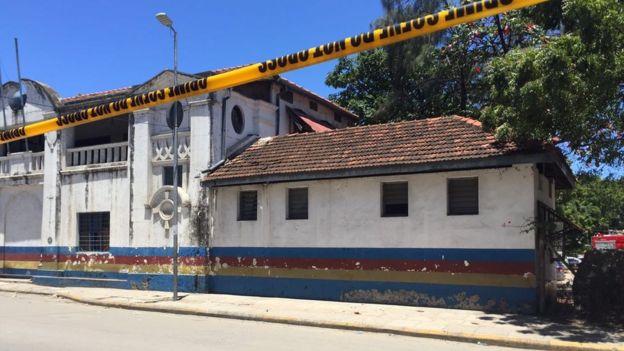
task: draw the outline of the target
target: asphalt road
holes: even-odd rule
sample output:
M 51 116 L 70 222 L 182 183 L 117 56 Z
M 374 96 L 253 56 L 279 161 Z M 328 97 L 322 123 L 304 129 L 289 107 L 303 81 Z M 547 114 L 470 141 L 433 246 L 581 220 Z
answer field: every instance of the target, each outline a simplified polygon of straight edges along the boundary
M 336 350 L 463 350 L 470 351 L 515 350 L 490 346 L 384 334 L 318 328 L 226 319 L 116 309 L 85 305 L 53 297 L 0 292 L 0 350 L 18 351 L 25 350 L 65 351 L 130 350 L 170 351 L 179 350 L 269 350 L 273 351 Z

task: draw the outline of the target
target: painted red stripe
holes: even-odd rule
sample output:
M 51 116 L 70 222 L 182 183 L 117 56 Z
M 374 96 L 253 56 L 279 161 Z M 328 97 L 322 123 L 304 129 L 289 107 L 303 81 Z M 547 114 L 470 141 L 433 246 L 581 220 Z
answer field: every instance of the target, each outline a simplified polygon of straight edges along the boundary
M 490 262 L 476 261 L 468 262 L 445 260 L 374 260 L 302 258 L 275 258 L 257 257 L 255 261 L 255 266 L 275 268 L 318 269 L 371 270 L 406 271 L 420 271 L 466 273 L 515 274 L 523 274 L 527 272 L 534 272 L 534 264 L 530 262 Z M 171 264 L 171 258 L 164 256 L 111 256 L 107 254 L 76 254 L 72 255 L 59 255 L 58 262 L 88 262 L 115 264 L 136 265 L 152 264 L 163 265 Z M 5 253 L 4 260 L 21 261 L 57 262 L 55 255 Z M 250 267 L 254 265 L 254 258 L 248 257 L 218 257 L 219 263 L 237 267 Z M 199 266 L 206 265 L 207 259 L 201 256 L 193 257 L 180 257 L 180 264 L 191 266 Z M 212 263 L 217 263 L 215 257 Z
M 39 261 L 41 257 L 41 254 L 35 253 L 37 254 L 27 253 L 4 253 L 4 260 L 11 261 Z
M 475 261 L 471 262 L 463 261 L 435 260 L 367 260 L 345 259 L 327 259 L 277 258 L 256 258 L 254 263 L 254 258 L 246 257 L 218 257 L 219 263 L 237 267 L 247 267 L 251 266 L 277 268 L 318 269 L 371 270 L 406 271 L 419 271 L 465 273 L 513 274 L 523 274 L 529 272 L 534 272 L 534 265 L 530 262 L 512 262 L 508 263 Z M 215 257 L 213 264 L 218 261 Z

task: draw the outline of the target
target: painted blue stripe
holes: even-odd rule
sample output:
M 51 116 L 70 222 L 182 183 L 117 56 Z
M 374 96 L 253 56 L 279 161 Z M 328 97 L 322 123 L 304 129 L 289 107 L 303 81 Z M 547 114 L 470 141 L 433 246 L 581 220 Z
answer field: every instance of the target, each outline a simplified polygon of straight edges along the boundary
M 4 274 L 23 275 L 30 276 L 36 274 L 38 271 L 35 269 L 27 269 L 7 268 L 0 268 L 0 273 Z
M 525 288 L 513 288 L 424 284 L 373 282 L 320 280 L 282 278 L 209 276 L 208 281 L 208 288 L 210 293 L 217 293 L 258 296 L 295 298 L 372 303 L 380 303 L 474 309 L 484 309 L 496 311 L 517 311 L 529 313 L 535 313 L 536 293 L 535 289 Z M 467 298 L 478 296 L 477 304 L 483 307 L 466 304 Z
M 407 260 L 465 260 L 507 262 L 517 262 L 534 261 L 535 250 L 529 249 L 470 249 L 436 248 L 431 249 L 417 248 L 293 248 L 245 247 L 216 247 L 210 249 L 210 256 L 255 257 L 273 257 L 306 258 L 349 259 L 384 259 Z
M 21 247 L 3 246 L 5 247 L 0 247 L 0 250 L 2 250 L 6 253 L 28 254 L 38 254 L 42 253 L 42 247 L 38 246 L 34 247 Z
M 15 247 L 8 246 L 4 247 L 0 247 L 0 249 L 7 253 L 28 254 L 48 254 L 53 255 L 57 254 L 66 255 L 81 253 L 77 247 L 68 247 L 64 246 L 60 247 L 56 246 L 50 246 L 44 247 L 40 246 L 26 247 Z M 103 253 L 109 253 L 114 256 L 172 256 L 173 250 L 172 248 L 155 247 L 141 247 L 137 248 L 123 247 L 111 247 L 109 251 Z M 207 249 L 198 247 L 180 247 L 179 252 L 180 256 L 198 256 L 203 257 L 207 256 Z
M 259 247 L 216 247 L 209 249 L 211 256 L 258 257 L 320 258 L 339 259 L 372 259 L 439 260 L 443 259 L 450 260 L 472 260 L 502 262 L 533 262 L 535 255 L 535 250 L 529 249 L 471 249 L 437 248 L 430 249 L 418 248 L 307 248 L 295 247 L 281 248 Z M 123 247 L 112 247 L 109 253 L 115 256 L 164 256 L 171 257 L 173 248 L 153 247 L 141 247 L 137 248 Z M 39 246 L 33 247 L 15 247 L 7 246 L 2 248 L 6 253 L 51 254 L 60 254 L 67 255 L 80 253 L 77 247 L 43 247 Z M 208 253 L 207 248 L 191 247 L 181 247 L 180 256 L 194 256 L 205 257 Z
M 28 274 L 42 277 L 46 277 L 32 282 L 38 284 L 52 286 L 87 286 L 98 287 L 101 282 L 95 281 L 90 281 L 87 279 L 113 279 L 122 280 L 126 283 L 115 282 L 113 286 L 106 286 L 108 287 L 145 290 L 151 290 L 172 291 L 173 277 L 171 274 L 143 274 L 129 273 L 107 272 L 64 271 L 37 270 L 33 270 Z M 206 292 L 206 276 L 202 275 L 178 275 L 178 290 L 186 292 Z M 13 274 L 26 274 L 26 269 L 19 273 L 6 273 Z M 66 279 L 63 278 L 84 278 L 85 280 Z

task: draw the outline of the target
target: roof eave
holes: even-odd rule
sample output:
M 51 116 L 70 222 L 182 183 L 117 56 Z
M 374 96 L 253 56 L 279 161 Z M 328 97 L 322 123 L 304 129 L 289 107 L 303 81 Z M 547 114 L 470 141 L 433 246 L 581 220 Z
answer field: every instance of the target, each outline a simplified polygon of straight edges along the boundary
M 520 153 L 482 158 L 445 161 L 430 163 L 387 166 L 345 169 L 336 170 L 255 176 L 240 178 L 211 179 L 208 175 L 202 182 L 205 186 L 212 187 L 290 182 L 330 179 L 362 177 L 420 173 L 443 172 L 465 170 L 509 167 L 515 164 L 525 164 L 546 163 L 555 164 L 560 173 L 558 179 L 565 180 L 556 183 L 558 187 L 565 189 L 574 187 L 574 177 L 563 159 L 551 153 L 542 152 L 538 153 Z

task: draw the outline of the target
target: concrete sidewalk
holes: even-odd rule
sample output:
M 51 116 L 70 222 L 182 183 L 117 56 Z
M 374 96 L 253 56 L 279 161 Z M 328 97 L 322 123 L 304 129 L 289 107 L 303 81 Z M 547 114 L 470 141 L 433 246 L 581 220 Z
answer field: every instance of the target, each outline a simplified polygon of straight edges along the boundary
M 495 314 L 473 311 L 418 307 L 273 298 L 209 294 L 180 294 L 183 298 L 176 302 L 171 301 L 171 293 L 167 292 L 71 287 L 59 288 L 33 285 L 28 280 L 0 279 L 0 291 L 32 294 L 53 295 L 88 304 L 110 307 L 162 312 L 188 314 L 289 324 L 396 334 L 504 346 L 550 350 L 624 350 L 624 331 L 609 332 L 579 323 L 554 323 L 532 316 Z

